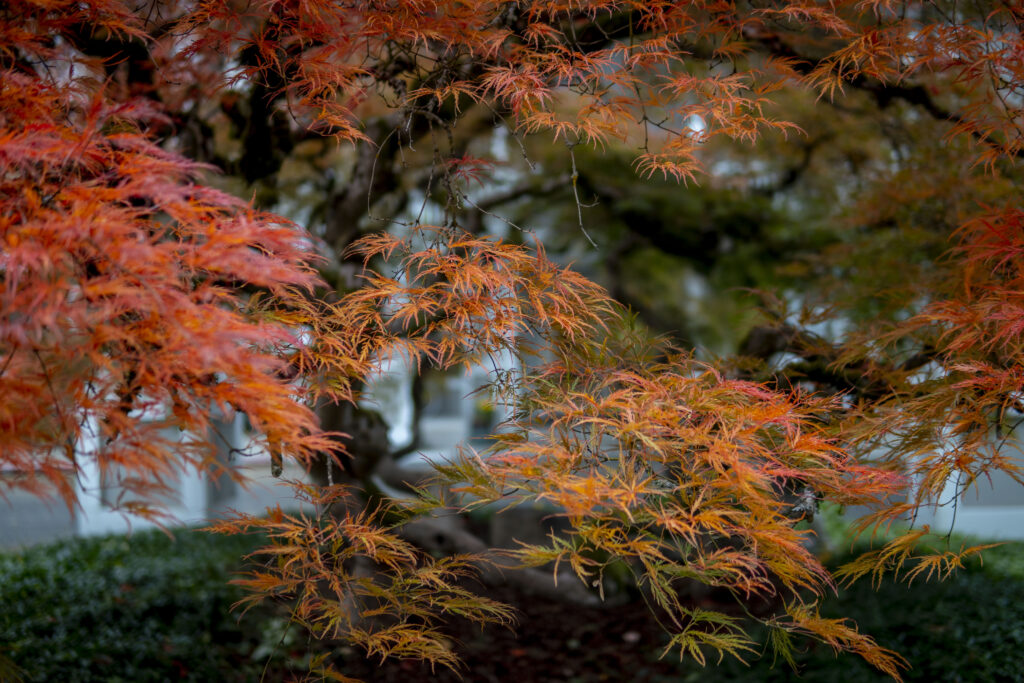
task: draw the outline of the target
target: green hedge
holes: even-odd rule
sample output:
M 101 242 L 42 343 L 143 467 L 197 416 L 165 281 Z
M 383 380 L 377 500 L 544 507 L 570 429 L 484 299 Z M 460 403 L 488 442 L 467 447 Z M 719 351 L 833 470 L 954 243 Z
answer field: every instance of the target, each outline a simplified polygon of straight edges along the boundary
M 268 611 L 250 612 L 241 621 L 229 608 L 242 594 L 226 582 L 242 565 L 240 558 L 261 543 L 259 538 L 217 536 L 195 531 L 175 531 L 173 541 L 161 532 L 77 540 L 33 548 L 21 554 L 0 555 L 0 654 L 18 666 L 25 681 L 42 682 L 257 681 L 269 655 L 277 660 L 271 671 L 302 670 L 306 641 L 294 628 L 287 632 L 282 616 Z M 1024 681 L 1024 543 L 1012 543 L 987 551 L 984 566 L 976 562 L 944 582 L 884 583 L 877 592 L 865 581 L 825 601 L 822 615 L 851 617 L 882 645 L 898 651 L 914 665 L 905 678 L 911 681 Z M 865 683 L 884 679 L 852 654 L 835 657 L 826 645 L 798 642 L 799 680 L 806 683 Z M 731 660 L 702 670 L 683 662 L 674 681 L 792 681 L 796 676 L 784 662 L 772 667 L 770 654 L 748 666 Z M 0 681 L 6 677 L 0 663 Z
M 0 556 L 0 654 L 15 663 L 25 681 L 59 681 L 68 683 L 95 681 L 143 683 L 149 681 L 250 681 L 259 678 L 247 655 L 256 636 L 246 632 L 229 607 L 242 596 L 237 588 L 227 585 L 230 574 L 241 566 L 240 557 L 253 549 L 258 540 L 248 537 L 221 537 L 201 532 L 178 530 L 173 539 L 159 531 L 86 539 L 32 548 L 21 554 Z
M 984 552 L 985 562 L 974 561 L 944 581 L 916 581 L 912 584 L 885 579 L 876 591 L 866 579 L 824 601 L 821 615 L 832 618 L 847 617 L 855 621 L 861 631 L 874 637 L 880 645 L 896 651 L 908 660 L 912 668 L 903 675 L 906 681 L 936 682 L 940 681 L 989 683 L 1024 681 L 1024 543 L 1008 543 Z M 829 646 L 804 640 L 796 657 L 800 683 L 873 683 L 886 679 L 855 655 L 835 656 Z M 705 683 L 740 680 L 775 682 L 796 680 L 793 670 L 781 660 L 773 667 L 770 652 L 747 667 L 735 660 L 703 672 L 692 672 L 682 680 Z

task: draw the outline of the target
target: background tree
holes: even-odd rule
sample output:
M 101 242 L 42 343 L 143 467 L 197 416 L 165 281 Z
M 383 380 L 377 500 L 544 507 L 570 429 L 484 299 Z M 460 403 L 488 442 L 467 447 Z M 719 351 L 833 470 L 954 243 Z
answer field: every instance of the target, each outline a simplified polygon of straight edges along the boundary
M 845 624 L 816 617 L 815 599 L 833 580 L 803 545 L 802 521 L 819 498 L 878 506 L 864 528 L 899 520 L 937 501 L 951 476 L 960 492 L 995 471 L 1020 474 L 988 434 L 1020 409 L 1020 211 L 1014 191 L 1020 147 L 1020 11 L 1010 3 L 856 3 L 448 2 L 125 3 L 13 2 L 0 11 L 3 278 L 0 332 L 3 461 L 28 474 L 12 483 L 38 491 L 55 482 L 70 505 L 74 495 L 60 472 L 77 468 L 75 444 L 95 436 L 100 468 L 124 470 L 125 509 L 150 516 L 160 511 L 146 504 L 181 457 L 196 467 L 212 467 L 209 423 L 215 415 L 245 412 L 272 457 L 320 463 L 322 487 L 298 487 L 325 515 L 235 520 L 220 529 L 264 528 L 275 538 L 274 558 L 249 581 L 255 596 L 286 597 L 315 636 L 348 638 L 373 653 L 421 657 L 454 666 L 435 623 L 440 612 L 503 621 L 508 610 L 469 593 L 453 579 L 485 560 L 479 540 L 408 516 L 444 503 L 463 508 L 499 499 L 537 498 L 558 504 L 572 527 L 566 536 L 519 553 L 527 565 L 563 560 L 596 591 L 608 571 L 631 573 L 667 615 L 676 646 L 703 661 L 705 647 L 738 655 L 751 646 L 738 622 L 681 599 L 684 578 L 721 587 L 743 602 L 758 594 L 779 595 L 781 610 L 762 617 L 782 651 L 792 633 L 809 633 L 897 675 L 897 659 Z M 418 367 L 458 368 L 510 353 L 535 358 L 492 384 L 514 415 L 486 455 L 467 451 L 442 471 L 457 498 L 383 507 L 372 477 L 394 457 L 379 446 L 380 423 L 354 407 L 364 383 L 384 358 L 406 358 Z M 614 296 L 633 304 L 652 329 L 741 358 L 721 362 L 648 342 L 603 290 L 546 257 L 541 242 L 587 258 Z M 901 567 L 911 575 L 950 572 L 971 549 L 915 555 L 916 530 L 846 569 L 849 576 Z M 650 262 L 684 299 L 695 289 L 731 305 L 739 334 L 689 306 L 669 307 L 631 282 Z M 759 324 L 722 290 L 733 286 L 780 289 Z M 625 186 L 615 164 L 624 158 L 640 178 L 684 181 L 674 195 Z M 183 445 L 159 439 L 168 426 L 194 434 Z M 808 325 L 832 317 L 842 333 L 829 338 Z M 883 460 L 856 460 L 883 446 Z M 435 561 L 422 548 L 456 553 Z M 356 570 L 362 556 L 381 571 Z

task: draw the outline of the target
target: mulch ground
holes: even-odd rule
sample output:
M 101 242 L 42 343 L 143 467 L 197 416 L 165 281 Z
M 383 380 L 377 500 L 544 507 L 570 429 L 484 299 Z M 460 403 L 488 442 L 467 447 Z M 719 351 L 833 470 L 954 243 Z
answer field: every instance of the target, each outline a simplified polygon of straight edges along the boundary
M 459 673 L 440 669 L 432 672 L 429 666 L 419 662 L 366 661 L 353 651 L 337 666 L 345 675 L 376 683 L 431 681 L 448 682 L 540 683 L 645 682 L 683 680 L 677 652 L 673 651 L 658 659 L 667 643 L 666 633 L 640 598 L 628 604 L 597 609 L 559 604 L 545 599 L 520 597 L 507 587 L 492 590 L 489 596 L 515 606 L 519 612 L 515 630 L 493 625 L 483 628 L 462 620 L 447 625 L 456 649 L 465 665 Z

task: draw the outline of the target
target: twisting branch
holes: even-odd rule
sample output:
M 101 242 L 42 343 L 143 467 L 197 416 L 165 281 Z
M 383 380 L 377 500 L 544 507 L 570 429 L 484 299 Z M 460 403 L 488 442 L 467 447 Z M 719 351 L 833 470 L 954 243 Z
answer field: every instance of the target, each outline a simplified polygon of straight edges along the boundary
M 900 100 L 920 108 L 936 120 L 950 123 L 969 131 L 973 138 L 985 144 L 1003 149 L 1005 145 L 984 131 L 969 125 L 970 121 L 958 113 L 948 110 L 937 103 L 927 88 L 920 84 L 914 85 L 883 83 L 859 74 L 843 83 L 871 95 L 879 106 L 884 108 L 895 100 Z M 820 68 L 823 61 L 806 56 L 798 51 L 778 34 L 762 27 L 748 25 L 743 28 L 744 38 L 763 47 L 773 55 L 790 60 L 791 68 L 800 76 L 808 76 Z M 1019 156 L 1019 151 L 1007 150 L 1013 156 Z

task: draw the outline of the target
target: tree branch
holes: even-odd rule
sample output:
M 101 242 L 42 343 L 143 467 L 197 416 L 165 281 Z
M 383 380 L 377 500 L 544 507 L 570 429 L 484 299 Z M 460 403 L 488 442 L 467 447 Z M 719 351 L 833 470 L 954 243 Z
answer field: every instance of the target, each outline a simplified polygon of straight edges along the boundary
M 396 530 L 401 537 L 423 549 L 448 555 L 465 554 L 482 558 L 477 564 L 482 582 L 489 586 L 510 585 L 528 594 L 570 604 L 591 607 L 612 605 L 611 601 L 602 601 L 600 597 L 586 588 L 574 573 L 560 572 L 556 577 L 552 573 L 532 568 L 512 568 L 499 566 L 500 555 L 482 540 L 469 532 L 435 518 L 419 518 L 400 527 Z
M 927 88 L 922 85 L 895 85 L 874 80 L 860 74 L 846 81 L 848 85 L 867 93 L 873 97 L 880 108 L 885 108 L 894 100 L 901 100 L 909 104 L 919 107 L 936 120 L 950 123 L 956 126 L 965 127 L 968 122 L 965 118 L 955 112 L 947 110 L 936 102 Z M 748 25 L 743 28 L 743 37 L 760 45 L 773 55 L 792 60 L 792 70 L 805 77 L 821 67 L 822 61 L 802 54 L 785 41 L 779 34 L 763 28 Z M 986 133 L 979 130 L 969 129 L 972 136 L 977 140 L 985 144 L 1004 148 L 1003 144 Z M 1011 152 L 1012 156 L 1017 156 L 1018 152 Z

